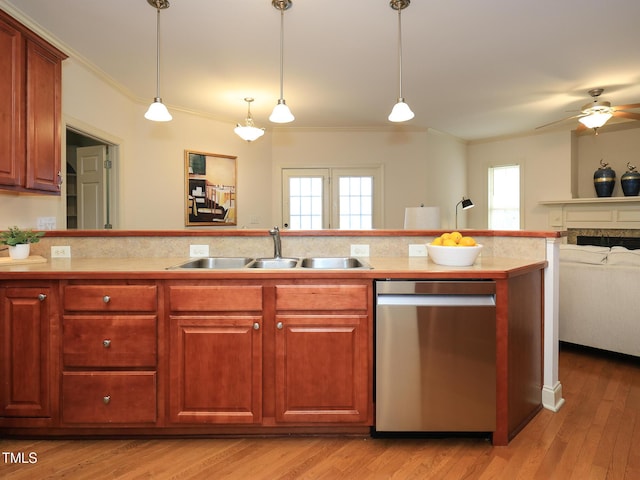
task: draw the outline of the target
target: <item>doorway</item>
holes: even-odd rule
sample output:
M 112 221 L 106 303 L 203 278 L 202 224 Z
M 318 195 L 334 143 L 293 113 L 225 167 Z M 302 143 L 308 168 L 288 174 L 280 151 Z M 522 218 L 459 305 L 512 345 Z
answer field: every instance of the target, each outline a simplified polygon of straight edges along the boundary
M 115 198 L 112 177 L 117 146 L 80 130 L 67 126 L 66 131 L 66 229 L 112 229 L 115 222 L 113 215 Z

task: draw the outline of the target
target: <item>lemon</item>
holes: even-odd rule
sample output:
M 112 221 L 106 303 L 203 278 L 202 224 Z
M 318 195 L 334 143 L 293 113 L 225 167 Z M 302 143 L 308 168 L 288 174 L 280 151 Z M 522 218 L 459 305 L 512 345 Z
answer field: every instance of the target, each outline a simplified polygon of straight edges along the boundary
M 458 244 L 453 239 L 449 238 L 443 241 L 443 246 L 457 246 Z
M 475 239 L 472 237 L 461 237 L 460 242 L 459 240 L 459 245 L 464 246 L 475 246 L 476 244 Z
M 447 240 L 451 238 L 451 233 L 443 233 L 440 237 L 443 241 L 444 243 L 444 240 Z
M 452 239 L 457 243 L 459 243 L 462 237 L 463 237 L 461 233 L 456 231 L 452 232 L 451 231 L 450 238 Z
M 443 241 L 441 237 L 436 237 L 431 243 L 431 245 L 437 245 L 441 246 L 443 243 Z

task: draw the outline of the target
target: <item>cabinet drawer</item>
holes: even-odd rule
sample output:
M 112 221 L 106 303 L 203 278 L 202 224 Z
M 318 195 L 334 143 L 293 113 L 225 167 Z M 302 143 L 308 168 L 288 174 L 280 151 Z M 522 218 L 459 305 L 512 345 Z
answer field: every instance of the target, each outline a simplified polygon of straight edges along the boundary
M 368 303 L 368 287 L 365 285 L 278 285 L 276 288 L 276 308 L 279 310 L 304 310 L 308 311 L 323 310 L 366 310 Z
M 65 366 L 88 367 L 155 367 L 157 350 L 157 317 L 152 315 L 112 315 L 108 316 L 66 316 L 63 320 L 63 362 Z
M 101 424 L 124 423 L 135 424 L 156 422 L 156 372 L 65 372 L 62 378 L 62 417 L 64 423 L 80 423 Z
M 69 311 L 96 311 L 100 312 L 113 311 L 144 312 L 157 311 L 157 287 L 153 285 L 67 285 L 64 289 L 64 310 Z
M 193 312 L 212 311 L 262 311 L 262 286 L 245 286 L 169 286 L 169 298 L 171 311 L 189 311 Z

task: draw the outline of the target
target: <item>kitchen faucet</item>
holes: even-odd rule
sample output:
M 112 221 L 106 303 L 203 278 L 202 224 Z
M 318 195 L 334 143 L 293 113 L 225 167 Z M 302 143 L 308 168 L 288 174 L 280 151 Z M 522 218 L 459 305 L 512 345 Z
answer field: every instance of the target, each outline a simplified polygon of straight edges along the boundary
M 269 230 L 269 234 L 273 237 L 274 245 L 274 258 L 282 258 L 281 253 L 281 241 L 279 227 L 274 225 L 273 229 Z

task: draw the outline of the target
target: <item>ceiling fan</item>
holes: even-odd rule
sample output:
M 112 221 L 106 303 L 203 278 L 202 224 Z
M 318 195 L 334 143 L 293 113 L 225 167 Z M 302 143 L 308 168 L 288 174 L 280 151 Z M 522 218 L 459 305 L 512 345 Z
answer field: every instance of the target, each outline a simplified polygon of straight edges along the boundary
M 628 111 L 628 110 L 640 108 L 640 103 L 615 106 L 612 107 L 610 102 L 598 99 L 605 89 L 602 88 L 595 88 L 588 91 L 589 95 L 593 98 L 592 102 L 583 105 L 579 114 L 559 120 L 537 127 L 536 129 L 542 128 L 568 120 L 577 118 L 580 124 L 575 131 L 579 132 L 591 127 L 597 135 L 599 128 L 603 126 L 611 117 L 618 117 L 636 120 L 640 120 L 640 114 Z

